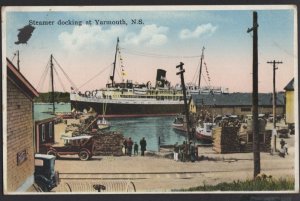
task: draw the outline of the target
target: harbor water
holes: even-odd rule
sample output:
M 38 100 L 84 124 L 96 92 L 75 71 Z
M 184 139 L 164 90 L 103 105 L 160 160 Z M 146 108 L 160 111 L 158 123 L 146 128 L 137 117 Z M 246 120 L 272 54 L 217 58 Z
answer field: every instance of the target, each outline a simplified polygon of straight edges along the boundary
M 127 138 L 131 137 L 133 141 L 138 143 L 144 136 L 147 142 L 147 151 L 158 151 L 160 141 L 160 145 L 172 145 L 178 142 L 179 144 L 183 143 L 186 139 L 186 133 L 174 130 L 171 125 L 174 120 L 174 116 L 163 116 L 161 117 L 150 117 L 128 118 L 116 118 L 106 119 L 112 124 L 111 130 L 120 132 Z M 44 113 L 52 111 L 52 104 L 34 104 L 35 116 L 35 120 L 37 116 L 40 118 L 45 117 L 50 114 Z M 55 104 L 56 112 L 71 112 L 71 107 L 69 103 L 64 104 Z

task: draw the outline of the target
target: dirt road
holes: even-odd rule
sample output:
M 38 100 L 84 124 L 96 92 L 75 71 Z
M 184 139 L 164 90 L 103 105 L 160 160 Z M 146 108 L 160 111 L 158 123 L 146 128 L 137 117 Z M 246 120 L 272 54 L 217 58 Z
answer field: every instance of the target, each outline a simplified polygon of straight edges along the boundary
M 250 179 L 253 177 L 253 153 L 221 154 L 217 154 L 212 151 L 210 147 L 200 149 L 199 155 L 205 156 L 208 159 L 195 162 L 177 162 L 170 159 L 159 156 L 130 156 L 113 157 L 109 156 L 101 157 L 94 157 L 89 161 L 81 161 L 75 156 L 71 156 L 56 161 L 56 170 L 59 171 L 62 183 L 70 181 L 77 182 L 102 181 L 130 180 L 134 183 L 137 192 L 169 192 L 178 189 L 193 187 L 206 184 L 216 184 L 222 182 L 227 182 Z M 275 178 L 295 178 L 295 147 L 294 149 L 295 135 L 285 140 L 289 146 L 289 154 L 284 158 L 268 153 L 261 153 L 261 172 L 267 175 L 271 175 Z M 53 191 L 59 192 L 64 191 L 62 187 L 60 186 Z M 85 191 L 84 186 L 81 190 Z

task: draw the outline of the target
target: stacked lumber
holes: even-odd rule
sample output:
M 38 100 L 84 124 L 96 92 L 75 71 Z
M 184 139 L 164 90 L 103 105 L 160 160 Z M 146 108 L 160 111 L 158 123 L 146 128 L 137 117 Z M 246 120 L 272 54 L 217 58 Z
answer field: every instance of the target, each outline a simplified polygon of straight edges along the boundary
M 272 130 L 264 130 L 263 132 L 259 132 L 260 147 L 260 151 L 263 152 L 270 152 L 271 150 L 271 144 Z M 253 150 L 253 131 L 247 131 L 247 143 L 245 147 L 245 152 L 252 152 Z
M 105 132 L 107 133 L 102 133 L 94 136 L 94 155 L 111 156 L 119 156 L 123 155 L 122 149 L 123 141 L 124 138 L 123 135 L 117 132 Z
M 266 152 L 270 152 L 271 150 L 271 146 L 272 134 L 272 130 L 265 130 L 265 141 L 261 150 L 262 151 Z
M 259 132 L 262 133 L 265 131 L 266 125 L 267 124 L 266 120 L 260 118 L 259 120 L 258 118 L 258 122 Z M 253 120 L 248 120 L 247 123 L 247 130 L 253 132 Z
M 239 127 L 240 126 L 225 126 L 221 127 L 217 127 L 213 129 L 213 150 L 217 152 L 218 153 L 233 153 L 240 152 L 240 143 L 238 135 Z

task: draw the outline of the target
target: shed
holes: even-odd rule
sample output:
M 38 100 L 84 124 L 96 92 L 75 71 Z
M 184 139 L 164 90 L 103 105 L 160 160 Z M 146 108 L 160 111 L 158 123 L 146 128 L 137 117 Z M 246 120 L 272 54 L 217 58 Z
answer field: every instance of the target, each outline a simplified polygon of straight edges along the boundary
M 251 114 L 252 108 L 252 93 L 229 93 L 227 94 L 202 94 L 192 95 L 193 103 L 196 107 L 197 112 L 205 108 L 207 110 L 211 110 L 211 112 L 222 115 L 230 114 L 239 115 L 244 115 Z M 272 113 L 272 93 L 259 93 L 258 99 L 259 99 L 258 103 L 259 107 L 259 113 Z M 277 114 L 283 115 L 284 105 L 284 94 L 281 92 L 277 94 L 276 104 L 277 102 L 277 109 L 276 107 Z
M 56 119 L 54 115 L 51 115 L 46 113 L 42 113 L 38 111 L 35 111 L 34 113 L 35 129 L 35 145 L 36 143 L 35 152 L 38 153 L 44 153 L 46 152 L 45 147 L 44 145 L 49 144 L 54 144 L 55 142 L 55 129 L 54 125 L 55 123 L 55 119 Z
M 6 153 L 4 164 L 4 192 L 25 192 L 30 189 L 34 182 L 34 145 L 33 138 L 34 140 L 33 125 L 33 99 L 39 95 L 37 91 L 17 68 L 13 64 L 9 59 L 6 59 L 7 75 L 4 79 L 7 85 L 7 92 L 6 103 L 4 100 L 4 108 L 6 108 L 7 115 L 6 117 L 7 121 L 5 123 L 7 130 L 4 130 L 3 134 L 3 138 L 6 143 Z

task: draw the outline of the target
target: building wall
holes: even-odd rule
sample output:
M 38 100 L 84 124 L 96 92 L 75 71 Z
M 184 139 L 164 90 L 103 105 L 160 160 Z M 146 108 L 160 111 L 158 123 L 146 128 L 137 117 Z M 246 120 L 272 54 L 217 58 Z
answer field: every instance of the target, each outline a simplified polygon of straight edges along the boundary
M 294 91 L 286 91 L 286 123 L 294 123 Z
M 33 116 L 32 112 L 33 104 L 31 100 L 23 94 L 19 88 L 17 88 L 8 78 L 7 83 L 7 154 L 7 161 L 6 163 L 7 167 L 7 171 L 6 192 L 14 192 L 18 190 L 25 182 L 26 184 L 29 177 L 32 182 L 32 177 L 34 173 L 33 130 Z M 25 149 L 27 158 L 23 163 L 17 164 L 17 154 L 23 152 Z
M 252 111 L 251 106 L 247 107 L 236 107 L 232 106 L 234 107 L 206 107 L 205 110 L 207 110 L 215 115 L 224 115 L 228 114 L 237 115 L 243 115 L 252 114 Z M 266 114 L 267 113 L 271 113 L 271 115 L 273 111 L 271 106 L 267 107 L 258 107 L 258 112 Z M 276 111 L 278 115 L 283 115 L 284 113 L 284 107 L 282 106 L 277 106 Z M 200 112 L 199 107 L 197 108 L 197 112 Z
M 43 146 L 44 144 L 53 143 L 55 142 L 54 127 L 55 122 L 52 118 L 52 120 L 48 120 L 39 122 L 36 122 L 35 127 L 36 145 L 36 150 L 34 150 L 38 153 L 46 153 L 45 149 L 44 149 L 45 147 Z M 44 132 L 44 136 L 43 134 Z

